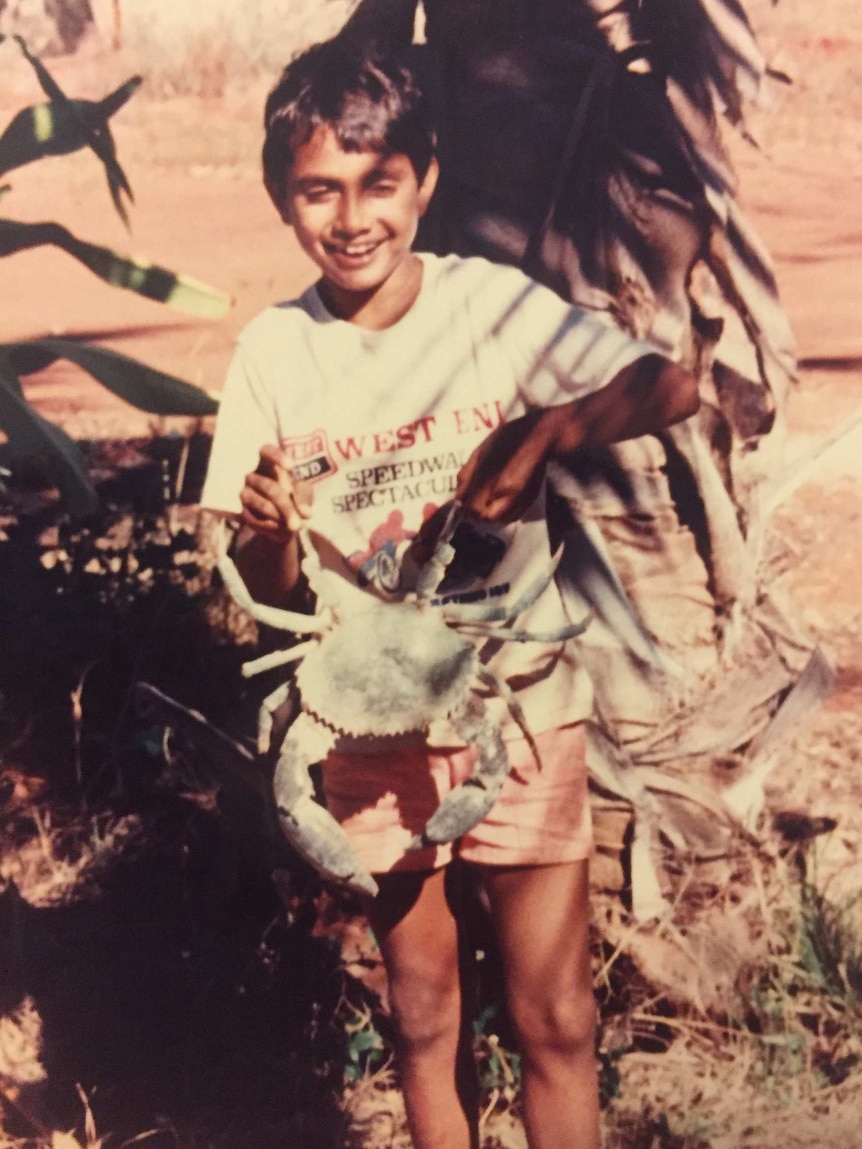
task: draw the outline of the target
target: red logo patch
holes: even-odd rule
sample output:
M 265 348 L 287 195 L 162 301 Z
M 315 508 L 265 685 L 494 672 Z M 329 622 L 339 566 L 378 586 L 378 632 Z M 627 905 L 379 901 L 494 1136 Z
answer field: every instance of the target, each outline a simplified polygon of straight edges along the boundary
M 320 430 L 301 437 L 285 438 L 281 440 L 281 447 L 291 460 L 294 477 L 300 480 L 315 482 L 334 474 L 338 468 L 329 449 L 325 431 Z

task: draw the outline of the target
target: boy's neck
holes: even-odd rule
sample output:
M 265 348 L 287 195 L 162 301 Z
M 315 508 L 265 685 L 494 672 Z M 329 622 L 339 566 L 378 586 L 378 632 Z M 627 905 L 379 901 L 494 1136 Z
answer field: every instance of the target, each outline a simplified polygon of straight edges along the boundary
M 350 292 L 323 277 L 317 285 L 319 294 L 328 311 L 338 318 L 357 326 L 370 330 L 382 330 L 394 325 L 410 310 L 418 297 L 422 286 L 424 266 L 422 260 L 413 252 L 396 272 L 381 284 L 368 292 Z

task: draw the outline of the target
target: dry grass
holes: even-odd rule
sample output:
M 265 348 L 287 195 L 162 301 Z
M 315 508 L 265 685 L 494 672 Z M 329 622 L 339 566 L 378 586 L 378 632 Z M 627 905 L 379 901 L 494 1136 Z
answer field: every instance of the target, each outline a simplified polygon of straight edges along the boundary
M 16 1111 L 19 1118 L 30 1127 L 30 1135 L 25 1137 L 13 1136 L 0 1127 L 0 1149 L 100 1149 L 111 1140 L 110 1136 L 98 1133 L 88 1094 L 80 1084 L 76 1086 L 81 1112 L 79 1123 L 81 1130 L 51 1129 L 29 1103 L 20 1101 L 9 1089 L 0 1075 L 0 1115 L 4 1109 Z M 123 1147 L 142 1142 L 155 1134 L 158 1130 L 148 1130 L 125 1142 Z
M 838 1087 L 825 1086 L 804 1069 L 776 1080 L 761 1074 L 763 1059 L 756 1040 L 731 1036 L 719 1049 L 693 1027 L 662 1055 L 632 1054 L 623 1065 L 621 1090 L 629 1105 L 616 1105 L 608 1122 L 607 1149 L 631 1149 L 633 1131 L 637 1137 L 651 1126 L 668 1130 L 655 1146 L 719 1149 L 858 1149 L 858 1116 L 862 1102 L 862 1083 L 856 1078 Z
M 14 1008 L 0 1018 L 0 1086 L 7 1096 L 16 1096 L 21 1089 L 42 1084 L 46 1079 L 46 1073 L 41 1059 L 43 1045 L 42 1022 L 32 996 L 26 994 Z
M 0 861 L 0 884 L 14 881 L 21 896 L 32 906 L 43 907 L 67 904 L 98 895 L 100 878 L 121 854 L 134 847 L 142 832 L 141 819 L 135 815 L 115 816 L 103 814 L 66 817 L 58 824 L 51 806 L 35 807 L 28 812 L 36 828 L 36 834 L 15 845 L 5 843 L 4 854 Z
M 671 922 L 633 933 L 616 960 L 634 959 L 638 973 L 654 990 L 651 998 L 633 984 L 630 968 L 620 970 L 621 992 L 633 995 L 623 1009 L 606 1000 L 604 1036 L 605 1053 L 616 1053 L 617 1089 L 607 1114 L 608 1149 L 639 1147 L 678 1149 L 823 1149 L 858 1149 L 858 1110 L 862 1099 L 862 973 L 862 928 L 856 903 L 830 901 L 807 876 L 799 876 L 800 856 L 771 850 L 741 852 L 732 881 L 709 896 L 693 887 Z M 697 959 L 687 974 L 666 966 L 669 942 Z M 728 951 L 715 967 L 703 939 L 723 937 Z M 705 1003 L 703 985 L 720 989 Z
M 411 1149 L 412 1144 L 407 1127 L 402 1095 L 395 1083 L 393 1071 L 388 1066 L 345 1089 L 342 1104 L 351 1124 L 345 1149 Z M 491 1096 L 480 1119 L 480 1149 L 528 1149 L 523 1127 L 516 1113 L 509 1107 L 498 1105 L 498 1098 Z
M 221 96 L 229 86 L 263 75 L 274 76 L 292 56 L 317 40 L 328 38 L 342 26 L 355 0 L 249 0 L 240 7 L 229 0 L 211 0 L 206 6 L 178 5 L 172 0 L 151 0 L 147 3 L 128 4 L 123 14 L 123 50 L 128 63 L 147 76 L 151 89 L 162 95 L 194 94 L 206 97 Z
M 852 0 L 833 0 L 815 7 L 805 0 L 747 0 L 746 6 L 770 65 L 789 76 L 792 84 L 766 81 L 764 107 L 751 113 L 750 121 L 759 144 L 776 158 L 801 145 L 818 156 L 829 153 L 845 156 L 862 152 L 862 139 L 853 128 L 862 114 L 862 39 L 858 19 L 858 5 Z

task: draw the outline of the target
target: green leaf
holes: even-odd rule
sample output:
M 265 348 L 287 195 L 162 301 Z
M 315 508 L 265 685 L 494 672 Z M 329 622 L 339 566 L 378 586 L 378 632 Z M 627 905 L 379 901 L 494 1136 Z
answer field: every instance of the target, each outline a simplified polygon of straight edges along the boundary
M 108 118 L 121 108 L 142 83 L 141 76 L 134 76 L 113 93 L 101 101 L 77 100 L 44 103 L 23 109 L 11 121 L 0 139 L 0 175 L 47 156 L 68 154 L 91 145 L 92 132 L 107 131 Z
M 384 1048 L 382 1038 L 376 1030 L 368 1028 L 351 1035 L 348 1046 L 349 1054 L 352 1059 L 357 1059 L 363 1054 L 373 1051 L 378 1051 Z
M 84 460 L 75 442 L 60 429 L 43 418 L 31 408 L 24 397 L 19 379 L 6 357 L 0 354 L 0 423 L 16 452 L 22 454 L 35 454 L 44 458 L 54 481 L 59 489 L 72 515 L 80 517 L 93 513 L 97 509 L 98 499 L 89 478 Z
M 79 240 L 61 225 L 54 223 L 26 223 L 0 218 L 0 257 L 44 245 L 57 246 L 82 263 L 95 274 L 113 286 L 124 288 L 199 318 L 221 318 L 229 309 L 232 303 L 230 296 L 195 279 L 151 264 L 142 258 L 121 255 L 110 249 Z
M 63 114 L 76 118 L 86 144 L 93 150 L 104 166 L 111 196 L 116 210 L 127 227 L 129 223 L 127 211 L 122 198 L 124 193 L 132 203 L 134 198 L 126 176 L 117 159 L 114 142 L 106 122 L 95 126 L 89 123 L 79 115 L 75 107 L 75 101 L 69 100 L 42 62 L 30 52 L 22 37 L 15 35 L 10 38 L 17 43 L 22 53 L 33 69 L 42 88 L 52 104 L 63 110 Z M 120 90 L 107 98 L 109 102 L 118 97 Z
M 163 300 L 166 304 L 174 309 L 198 318 L 215 319 L 221 318 L 229 311 L 233 301 L 230 295 L 212 287 L 188 275 L 163 271 L 149 265 L 147 269 L 146 284 L 152 284 L 158 272 L 164 275 L 173 275 L 173 282 Z M 142 267 L 141 262 L 137 260 L 137 266 Z
M 70 339 L 48 338 L 0 345 L 14 371 L 23 375 L 42 369 L 61 357 L 81 367 L 113 393 L 140 410 L 159 415 L 181 415 L 199 417 L 216 414 L 219 401 L 203 389 L 109 349 L 89 346 Z

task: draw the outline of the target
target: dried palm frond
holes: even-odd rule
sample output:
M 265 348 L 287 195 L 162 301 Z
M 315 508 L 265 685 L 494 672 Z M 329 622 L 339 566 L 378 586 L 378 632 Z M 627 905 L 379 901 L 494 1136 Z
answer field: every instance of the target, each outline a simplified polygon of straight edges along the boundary
M 697 417 L 661 436 L 612 447 L 553 480 L 577 520 L 563 534 L 569 551 L 558 576 L 574 612 L 588 599 L 598 619 L 581 644 L 596 686 L 598 727 L 592 772 L 613 807 L 626 800 L 637 813 L 633 852 L 638 858 L 635 903 L 645 915 L 662 907 L 650 842 L 658 831 L 697 850 L 716 850 L 716 825 L 747 833 L 755 824 L 779 735 L 819 702 L 832 684 L 828 664 L 794 625 L 774 595 L 761 565 L 767 516 L 780 484 L 785 402 L 796 371 L 794 345 L 769 256 L 736 201 L 736 180 L 722 137 L 723 121 L 747 135 L 744 107 L 762 94 L 771 72 L 740 0 L 491 0 L 426 0 L 428 89 L 436 106 L 443 177 L 436 218 L 429 220 L 426 241 L 435 247 L 520 265 L 566 298 L 596 310 L 698 373 L 702 403 Z M 413 31 L 414 0 L 361 0 L 340 36 L 359 44 L 406 45 Z M 719 799 L 714 762 L 733 763 L 729 805 Z

